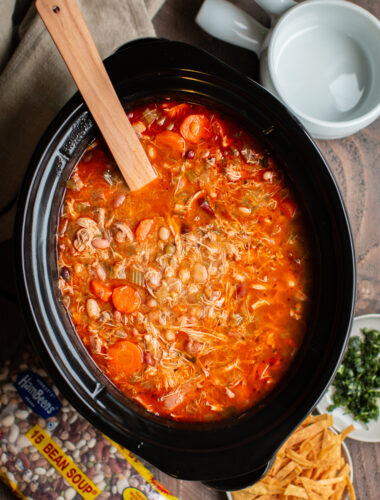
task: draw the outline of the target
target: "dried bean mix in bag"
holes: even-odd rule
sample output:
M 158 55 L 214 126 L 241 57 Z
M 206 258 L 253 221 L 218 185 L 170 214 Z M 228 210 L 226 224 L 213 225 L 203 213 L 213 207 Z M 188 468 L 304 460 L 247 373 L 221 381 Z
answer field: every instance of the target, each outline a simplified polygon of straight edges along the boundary
M 0 373 L 0 477 L 21 499 L 38 500 L 117 500 L 121 499 L 138 500 L 153 500 L 176 499 L 162 486 L 133 454 L 106 437 L 80 416 L 64 398 L 60 396 L 58 389 L 49 381 L 45 372 L 39 365 L 34 355 L 25 352 L 20 359 L 5 364 Z

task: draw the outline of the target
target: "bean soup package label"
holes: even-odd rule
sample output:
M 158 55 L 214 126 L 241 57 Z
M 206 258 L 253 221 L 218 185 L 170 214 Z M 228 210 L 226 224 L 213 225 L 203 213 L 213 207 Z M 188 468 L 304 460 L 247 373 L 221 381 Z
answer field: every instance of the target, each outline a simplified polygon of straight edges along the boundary
M 78 414 L 51 382 L 32 354 L 25 352 L 20 360 L 7 363 L 0 371 L 0 477 L 21 499 L 40 500 L 159 500 L 168 499 L 177 500 L 153 476 L 149 471 L 133 454 L 104 435 Z

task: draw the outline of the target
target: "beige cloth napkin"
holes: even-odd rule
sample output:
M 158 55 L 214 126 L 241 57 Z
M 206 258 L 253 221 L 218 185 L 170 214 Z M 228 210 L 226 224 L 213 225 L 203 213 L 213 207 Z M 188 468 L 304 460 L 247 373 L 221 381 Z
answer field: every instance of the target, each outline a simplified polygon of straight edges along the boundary
M 75 85 L 44 25 L 32 5 L 14 34 L 12 19 L 20 1 L 26 5 L 31 0 L 0 0 L 0 185 L 0 242 L 12 237 L 17 193 L 30 158 L 43 132 L 60 109 L 76 90 Z M 131 39 L 155 35 L 151 20 L 164 0 L 77 0 L 102 58 L 106 57 L 121 45 Z M 20 39 L 14 52 L 10 55 L 15 36 Z

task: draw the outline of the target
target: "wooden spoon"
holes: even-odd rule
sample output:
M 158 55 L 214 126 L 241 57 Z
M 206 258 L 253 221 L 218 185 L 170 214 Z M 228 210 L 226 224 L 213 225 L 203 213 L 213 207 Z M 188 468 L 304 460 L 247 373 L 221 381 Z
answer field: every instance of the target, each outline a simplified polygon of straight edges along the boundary
M 35 5 L 41 17 L 65 62 L 73 78 L 100 130 L 125 180 L 132 191 L 138 190 L 152 181 L 157 177 L 133 128 L 128 119 L 109 78 L 84 19 L 75 0 L 36 0 Z

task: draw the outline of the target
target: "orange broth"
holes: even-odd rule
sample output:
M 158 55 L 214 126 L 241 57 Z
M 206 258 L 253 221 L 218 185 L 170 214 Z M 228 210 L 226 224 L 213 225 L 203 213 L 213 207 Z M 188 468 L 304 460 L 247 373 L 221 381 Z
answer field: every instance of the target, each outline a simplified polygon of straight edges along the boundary
M 157 181 L 137 192 L 129 191 L 105 145 L 99 140 L 90 146 L 74 169 L 67 185 L 58 230 L 58 260 L 63 298 L 77 332 L 97 365 L 124 394 L 155 414 L 180 421 L 201 422 L 229 418 L 253 406 L 270 392 L 285 374 L 304 338 L 312 276 L 310 252 L 302 211 L 283 173 L 272 156 L 257 140 L 226 117 L 204 106 L 167 100 L 132 109 L 128 115 L 158 175 Z

